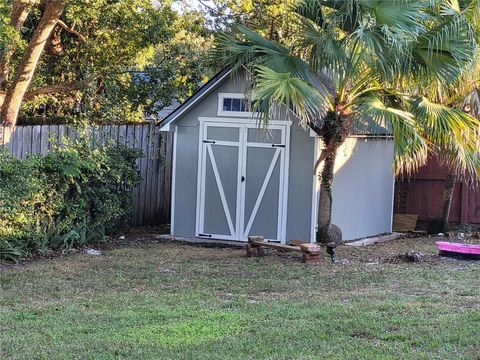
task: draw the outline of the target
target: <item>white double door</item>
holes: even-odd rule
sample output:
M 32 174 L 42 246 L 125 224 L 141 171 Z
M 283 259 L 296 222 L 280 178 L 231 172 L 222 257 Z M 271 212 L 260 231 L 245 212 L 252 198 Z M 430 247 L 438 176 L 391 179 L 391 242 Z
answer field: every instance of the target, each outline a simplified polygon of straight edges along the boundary
M 222 123 L 205 121 L 200 123 L 200 142 L 196 232 L 198 237 L 217 239 L 246 241 L 249 235 L 263 235 L 267 240 L 285 242 L 287 182 L 286 171 L 288 164 L 288 143 L 289 125 L 271 125 L 266 129 L 260 129 L 254 124 Z

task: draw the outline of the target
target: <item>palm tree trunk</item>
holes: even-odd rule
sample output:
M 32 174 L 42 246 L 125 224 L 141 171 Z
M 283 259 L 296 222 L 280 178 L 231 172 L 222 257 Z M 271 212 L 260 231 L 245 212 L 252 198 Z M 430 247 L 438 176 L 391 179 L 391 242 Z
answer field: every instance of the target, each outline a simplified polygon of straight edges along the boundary
M 41 56 L 44 50 L 45 46 L 63 11 L 65 4 L 65 0 L 45 0 L 45 9 L 42 18 L 37 26 L 29 43 L 25 51 L 21 62 L 17 69 L 11 85 L 7 91 L 4 100 L 0 114 L 0 121 L 9 126 L 15 126 L 19 111 L 25 94 L 31 82 Z
M 334 173 L 335 160 L 339 143 L 335 142 L 328 144 L 326 150 L 328 153 L 324 161 L 324 166 L 321 173 L 321 180 L 317 216 L 317 224 L 316 241 L 324 244 L 327 246 L 327 250 L 332 256 L 332 261 L 334 258 L 334 253 L 332 249 L 336 247 L 342 240 L 342 234 L 340 228 L 332 223 L 332 209 L 333 199 L 332 188 Z
M 332 187 L 334 172 L 334 168 L 336 156 L 336 149 L 328 155 L 324 161 L 324 166 L 321 173 L 320 196 L 318 206 L 317 221 L 318 229 L 324 228 L 330 226 L 331 222 L 332 204 Z M 319 233 L 317 230 L 317 234 Z
M 452 173 L 448 173 L 444 183 L 444 189 L 442 195 L 442 199 L 441 206 L 437 215 L 437 217 L 429 222 L 428 231 L 430 233 L 446 233 L 449 229 L 449 218 L 455 185 L 457 178 L 456 174 Z

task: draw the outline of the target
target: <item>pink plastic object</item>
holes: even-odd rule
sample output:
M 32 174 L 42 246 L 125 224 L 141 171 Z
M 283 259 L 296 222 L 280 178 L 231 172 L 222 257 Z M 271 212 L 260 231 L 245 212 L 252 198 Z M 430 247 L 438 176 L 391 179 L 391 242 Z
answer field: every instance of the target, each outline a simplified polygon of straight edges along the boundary
M 475 256 L 480 256 L 480 245 L 468 244 L 439 241 L 436 244 L 439 251 L 442 252 L 452 253 L 459 254 Z

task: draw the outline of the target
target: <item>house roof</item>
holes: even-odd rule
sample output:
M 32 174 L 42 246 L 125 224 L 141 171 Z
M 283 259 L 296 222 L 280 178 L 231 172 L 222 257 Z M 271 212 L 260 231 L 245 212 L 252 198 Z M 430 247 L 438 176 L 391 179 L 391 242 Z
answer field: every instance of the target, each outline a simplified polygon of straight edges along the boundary
M 208 94 L 231 73 L 232 69 L 230 68 L 225 68 L 214 76 L 191 96 L 161 121 L 158 126 L 160 126 L 160 131 L 170 131 L 170 124 L 173 122 L 186 112 L 193 106 L 196 104 Z

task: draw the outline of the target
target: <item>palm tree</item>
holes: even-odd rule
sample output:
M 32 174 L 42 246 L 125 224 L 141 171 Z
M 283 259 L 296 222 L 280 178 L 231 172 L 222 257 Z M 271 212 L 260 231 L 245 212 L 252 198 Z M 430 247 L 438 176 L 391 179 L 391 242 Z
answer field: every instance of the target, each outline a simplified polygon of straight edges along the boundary
M 437 149 L 436 157 L 447 167 L 448 171 L 444 184 L 440 206 L 436 217 L 428 222 L 428 233 L 446 233 L 449 229 L 449 220 L 450 212 L 455 186 L 459 178 L 469 182 L 478 182 L 480 179 L 480 128 L 477 128 L 476 134 L 477 142 L 476 147 L 465 147 L 460 150 L 455 147 L 455 143 Z M 468 84 L 467 87 L 456 87 L 454 90 L 450 88 L 450 95 L 447 101 L 454 107 L 458 107 L 476 119 L 480 120 L 480 90 L 478 87 L 480 84 L 480 60 L 477 67 L 466 79 L 462 79 L 462 82 Z M 469 88 L 471 91 L 464 95 Z M 472 91 L 470 86 L 475 87 Z
M 232 34 L 221 34 L 217 40 L 214 52 L 215 58 L 236 71 L 243 67 L 249 75 L 249 95 L 255 111 L 264 115 L 260 118 L 265 125 L 279 105 L 285 106 L 291 114 L 295 115 L 303 126 L 313 129 L 324 142 L 325 148 L 317 160 L 317 166 L 323 162 L 318 213 L 317 242 L 325 244 L 333 260 L 335 247 L 341 239 L 341 230 L 332 223 L 332 180 L 337 149 L 354 130 L 363 126 L 379 125 L 389 130 L 394 136 L 395 169 L 410 172 L 425 162 L 431 147 L 453 144 L 459 149 L 472 146 L 472 130 L 478 127 L 478 122 L 464 112 L 431 102 L 423 94 L 421 85 L 431 82 L 446 85 L 453 82 L 471 65 L 476 53 L 476 44 L 471 26 L 464 15 L 450 10 L 458 1 L 395 0 L 391 1 L 367 0 L 300 0 L 291 10 L 297 15 L 300 31 L 295 42 L 288 44 L 268 40 L 238 24 Z
M 447 167 L 448 171 L 444 184 L 440 206 L 436 217 L 429 222 L 428 227 L 428 233 L 446 233 L 449 229 L 449 218 L 455 185 L 458 179 L 463 179 L 470 182 L 477 182 L 480 178 L 480 130 L 479 128 L 476 137 L 478 142 L 476 148 L 464 149 L 466 151 L 457 151 L 452 143 L 449 147 L 437 148 L 437 159 L 441 161 Z M 455 83 L 449 87 L 439 88 L 433 93 L 437 100 L 447 104 L 452 107 L 460 108 L 464 111 L 480 121 L 480 60 L 478 57 L 475 66 Z M 476 36 L 477 44 L 480 40 L 480 0 L 458 1 L 450 10 L 462 15 L 469 21 L 473 28 Z

